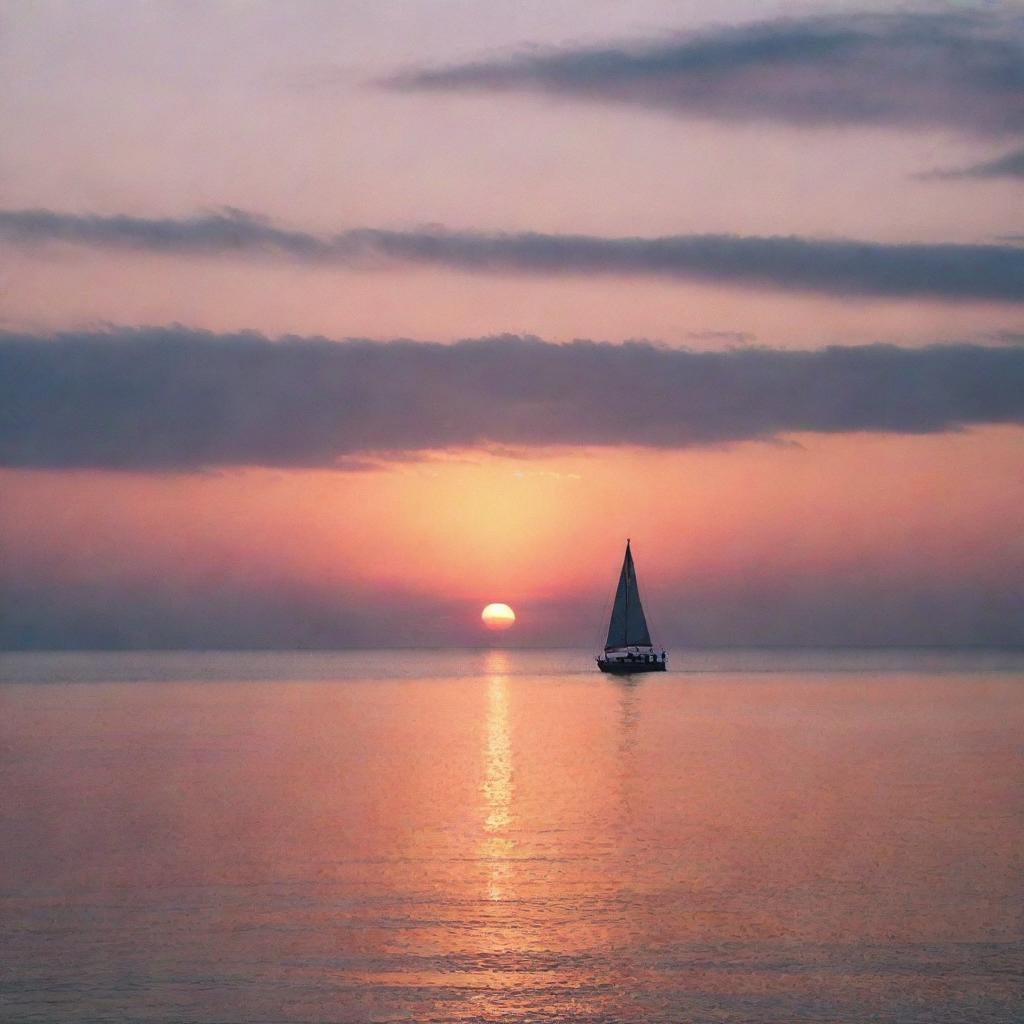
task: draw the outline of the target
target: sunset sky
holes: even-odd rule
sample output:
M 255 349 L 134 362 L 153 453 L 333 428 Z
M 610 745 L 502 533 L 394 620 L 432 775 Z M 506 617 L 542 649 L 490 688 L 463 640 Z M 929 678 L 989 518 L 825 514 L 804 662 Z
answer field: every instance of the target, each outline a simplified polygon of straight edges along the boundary
M 1024 644 L 1024 16 L 1017 4 L 716 3 L 600 0 L 479 2 L 75 2 L 7 4 L 0 28 L 0 645 L 8 647 L 310 647 L 488 643 L 479 610 L 506 601 L 518 617 L 501 644 L 597 645 L 628 535 L 656 639 L 667 644 Z

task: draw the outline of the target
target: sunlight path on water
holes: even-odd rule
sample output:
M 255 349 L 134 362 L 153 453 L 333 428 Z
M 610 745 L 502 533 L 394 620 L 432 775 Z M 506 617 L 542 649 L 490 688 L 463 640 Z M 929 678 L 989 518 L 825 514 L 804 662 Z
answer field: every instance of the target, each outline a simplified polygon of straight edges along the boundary
M 508 656 L 503 652 L 494 651 L 488 653 L 485 669 L 488 674 L 488 698 L 486 728 L 485 774 L 482 788 L 485 814 L 484 828 L 486 834 L 481 844 L 481 855 L 489 864 L 488 898 L 492 900 L 502 900 L 510 875 L 510 858 L 514 855 L 515 843 L 509 835 L 512 818 L 513 779 L 512 750 L 509 721 L 508 668 Z

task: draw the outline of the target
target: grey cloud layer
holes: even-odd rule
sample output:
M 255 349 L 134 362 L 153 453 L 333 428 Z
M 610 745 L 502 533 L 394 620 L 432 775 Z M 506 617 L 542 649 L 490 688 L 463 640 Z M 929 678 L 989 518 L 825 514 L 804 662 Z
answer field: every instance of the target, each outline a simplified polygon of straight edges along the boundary
M 228 465 L 324 466 L 375 452 L 405 453 L 464 446 L 630 445 L 674 447 L 770 438 L 783 433 L 860 431 L 937 432 L 969 424 L 1024 422 L 1024 348 L 963 345 L 908 349 L 882 345 L 797 352 L 754 348 L 712 353 L 670 350 L 643 343 L 619 345 L 581 341 L 563 345 L 510 336 L 445 345 L 401 340 L 388 342 L 287 339 L 274 342 L 256 334 L 217 335 L 170 328 L 64 334 L 52 337 L 0 334 L 0 466 L 166 470 Z
M 400 74 L 382 84 L 404 90 L 523 91 L 634 105 L 681 114 L 740 120 L 769 120 L 809 125 L 884 124 L 947 128 L 995 136 L 1024 131 L 1024 18 L 1020 14 L 976 11 L 867 13 L 763 21 L 645 42 L 534 52 Z
M 845 239 L 825 240 L 790 237 L 750 237 L 727 235 L 682 235 L 647 238 L 525 233 L 491 234 L 430 229 L 403 231 L 360 229 L 324 237 L 275 227 L 265 220 L 231 210 L 189 218 L 167 219 L 66 214 L 47 210 L 0 211 L 0 239 L 9 244 L 69 243 L 104 249 L 126 249 L 168 254 L 267 257 L 363 268 L 396 265 L 432 266 L 477 273 L 505 273 L 648 276 L 849 296 L 928 297 L 946 301 L 979 301 L 1024 302 L 1024 249 L 1013 245 L 925 244 L 885 244 Z

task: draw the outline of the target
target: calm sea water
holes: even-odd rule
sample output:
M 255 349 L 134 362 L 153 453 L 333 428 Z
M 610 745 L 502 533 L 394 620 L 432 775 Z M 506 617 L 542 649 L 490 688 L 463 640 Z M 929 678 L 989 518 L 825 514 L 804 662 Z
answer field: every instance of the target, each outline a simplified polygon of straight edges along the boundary
M 673 672 L 624 682 L 596 674 L 585 652 L 403 652 L 332 654 L 9 655 L 0 660 L 0 962 L 3 1020 L 13 1022 L 557 1022 L 984 1022 L 1024 1020 L 1024 655 L 1011 653 L 699 652 L 673 657 Z

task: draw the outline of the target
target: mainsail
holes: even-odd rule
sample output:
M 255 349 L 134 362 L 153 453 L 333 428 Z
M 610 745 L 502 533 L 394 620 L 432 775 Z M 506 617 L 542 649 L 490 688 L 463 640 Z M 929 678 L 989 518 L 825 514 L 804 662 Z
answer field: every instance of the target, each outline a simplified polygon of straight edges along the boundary
M 635 569 L 628 541 L 615 597 L 606 643 L 605 650 L 633 646 L 651 647 L 651 641 L 637 586 Z

